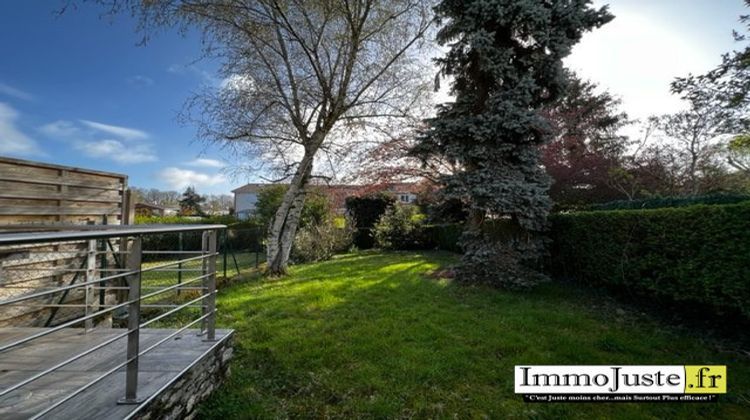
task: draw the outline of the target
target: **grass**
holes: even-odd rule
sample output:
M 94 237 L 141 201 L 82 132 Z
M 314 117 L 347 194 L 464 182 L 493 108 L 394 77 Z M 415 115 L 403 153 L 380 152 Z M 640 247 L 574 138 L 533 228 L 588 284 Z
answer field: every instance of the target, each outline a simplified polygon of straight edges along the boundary
M 750 418 L 750 361 L 747 355 L 726 350 L 695 332 L 666 326 L 648 316 L 603 303 L 599 296 L 553 282 L 531 293 L 513 293 L 478 287 L 459 286 L 427 274 L 452 263 L 455 257 L 446 253 L 364 253 L 341 256 L 328 262 L 294 267 L 288 277 L 276 280 L 254 277 L 221 291 L 219 299 L 219 325 L 237 330 L 231 378 L 200 407 L 200 417 L 210 419 L 299 417 L 368 418 L 419 417 L 504 418 Z M 597 404 L 528 404 L 513 393 L 513 367 L 520 364 L 728 364 L 729 392 L 719 403 Z

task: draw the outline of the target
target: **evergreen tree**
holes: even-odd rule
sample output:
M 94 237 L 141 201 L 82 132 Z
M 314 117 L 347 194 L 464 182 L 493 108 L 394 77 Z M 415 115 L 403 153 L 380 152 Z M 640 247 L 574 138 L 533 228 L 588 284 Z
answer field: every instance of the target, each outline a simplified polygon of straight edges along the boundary
M 185 216 L 205 216 L 201 206 L 205 202 L 205 198 L 197 193 L 193 186 L 188 186 L 179 201 L 180 211 L 180 215 Z
M 465 254 L 459 269 L 459 278 L 473 282 L 487 282 L 513 288 L 528 287 L 545 278 L 535 268 L 545 244 L 544 233 L 551 203 L 548 197 L 549 179 L 540 163 L 540 148 L 550 137 L 551 127 L 540 111 L 546 105 L 555 101 L 565 85 L 562 61 L 585 31 L 601 26 L 613 18 L 605 7 L 597 10 L 590 7 L 590 0 L 442 0 L 435 9 L 438 19 L 445 23 L 438 33 L 438 42 L 451 48 L 444 57 L 437 60 L 443 75 L 454 77 L 451 88 L 456 100 L 439 108 L 436 118 L 430 120 L 413 152 L 425 160 L 439 154 L 460 166 L 461 170 L 442 179 L 448 195 L 462 198 L 470 207 L 470 216 L 462 241 Z M 484 225 L 489 221 L 508 224 L 511 237 L 501 241 L 493 239 Z

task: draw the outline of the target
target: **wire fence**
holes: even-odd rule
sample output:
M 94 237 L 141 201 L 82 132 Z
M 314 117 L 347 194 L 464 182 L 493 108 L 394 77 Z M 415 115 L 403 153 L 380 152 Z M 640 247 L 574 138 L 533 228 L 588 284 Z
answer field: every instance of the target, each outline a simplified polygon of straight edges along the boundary
M 89 241 L 75 241 L 60 243 L 44 243 L 0 247 L 0 300 L 48 289 L 63 287 L 59 292 L 25 305 L 0 308 L 0 326 L 21 326 L 50 327 L 82 315 L 87 303 L 105 305 L 108 298 L 107 291 L 117 284 L 85 290 L 76 285 L 91 278 L 93 270 L 102 273 L 118 273 L 125 269 L 126 259 L 121 250 L 122 237 L 104 237 Z M 206 270 L 201 260 L 191 258 L 199 255 L 203 247 L 202 233 L 197 225 L 194 230 L 163 231 L 173 225 L 162 225 L 161 231 L 142 236 L 143 253 L 141 263 L 143 268 L 142 279 L 144 287 L 158 288 L 177 286 L 174 292 L 180 301 L 192 298 L 196 291 L 185 283 Z M 220 282 L 258 269 L 266 260 L 263 242 L 263 229 L 250 227 L 234 228 L 217 230 L 216 276 Z M 164 304 L 165 295 L 145 301 L 150 310 Z M 116 310 L 111 318 L 113 326 L 121 327 L 122 311 Z M 83 231 L 104 229 L 99 226 L 78 226 Z M 153 227 L 148 225 L 133 225 L 138 229 Z M 158 267 L 171 263 L 168 269 Z
M 257 268 L 266 260 L 265 250 L 263 242 L 264 237 L 262 228 L 237 228 L 229 227 L 220 233 L 218 240 L 217 276 L 230 278 Z M 152 236 L 144 239 L 144 248 L 149 249 L 152 253 L 144 257 L 144 266 L 172 261 L 182 258 L 180 252 L 188 252 L 199 247 L 201 242 L 200 234 L 193 232 L 181 232 Z M 202 268 L 194 264 L 180 264 L 175 272 L 168 274 L 177 276 L 177 283 L 188 273 Z M 160 273 L 149 273 L 149 278 L 144 281 L 172 280 L 170 279 L 160 279 Z

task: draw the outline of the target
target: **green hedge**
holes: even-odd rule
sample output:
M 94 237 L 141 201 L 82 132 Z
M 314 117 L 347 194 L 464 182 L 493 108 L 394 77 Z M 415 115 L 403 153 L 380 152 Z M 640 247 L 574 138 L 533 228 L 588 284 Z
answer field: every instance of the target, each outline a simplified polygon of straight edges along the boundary
M 731 205 L 700 205 L 688 207 L 645 210 L 582 212 L 552 216 L 553 234 L 552 266 L 554 273 L 593 285 L 604 285 L 636 294 L 693 306 L 697 309 L 708 308 L 720 314 L 737 312 L 750 319 L 750 202 Z
M 621 200 L 598 204 L 589 205 L 585 210 L 596 211 L 623 210 L 634 210 L 691 206 L 701 204 L 721 205 L 726 204 L 733 204 L 750 201 L 750 195 L 745 194 L 727 193 L 687 197 L 665 197 L 637 200 Z
M 427 239 L 429 245 L 433 248 L 455 252 L 462 252 L 458 242 L 463 231 L 463 224 L 440 224 L 438 225 L 424 225 L 424 235 Z

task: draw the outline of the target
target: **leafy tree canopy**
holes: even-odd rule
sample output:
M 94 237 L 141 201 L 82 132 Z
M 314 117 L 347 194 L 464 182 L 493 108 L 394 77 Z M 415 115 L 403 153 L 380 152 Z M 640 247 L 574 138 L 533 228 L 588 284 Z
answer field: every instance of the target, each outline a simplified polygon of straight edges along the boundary
M 306 226 L 321 225 L 325 221 L 330 218 L 332 209 L 328 198 L 323 191 L 317 188 L 311 188 L 305 201 L 300 218 L 300 222 L 301 226 Z M 256 204 L 256 215 L 262 226 L 269 226 L 283 200 L 284 195 L 288 189 L 288 185 L 280 184 L 274 184 L 262 188 L 258 194 L 258 200 Z

